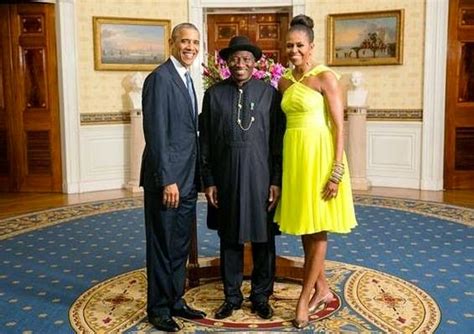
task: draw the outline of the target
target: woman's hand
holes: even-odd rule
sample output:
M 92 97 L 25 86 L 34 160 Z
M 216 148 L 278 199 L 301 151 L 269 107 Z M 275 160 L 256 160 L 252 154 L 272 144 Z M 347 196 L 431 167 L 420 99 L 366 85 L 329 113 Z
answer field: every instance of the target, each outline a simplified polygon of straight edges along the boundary
M 326 201 L 336 197 L 338 193 L 338 184 L 331 181 L 328 181 L 325 186 L 322 192 L 322 196 L 325 201 L 326 199 Z

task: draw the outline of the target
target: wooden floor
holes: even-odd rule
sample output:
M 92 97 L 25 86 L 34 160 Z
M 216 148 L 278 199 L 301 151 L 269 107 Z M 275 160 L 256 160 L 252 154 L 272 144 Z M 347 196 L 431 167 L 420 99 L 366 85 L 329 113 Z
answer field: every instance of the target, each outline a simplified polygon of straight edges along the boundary
M 92 201 L 123 198 L 143 195 L 139 193 L 135 194 L 125 190 L 110 190 L 112 191 L 91 192 L 79 194 L 61 194 L 23 193 L 0 193 L 0 219 L 40 210 L 55 208 L 67 205 L 83 203 Z M 375 187 L 367 191 L 355 191 L 356 194 L 364 194 L 411 199 L 438 202 L 467 207 L 474 208 L 474 190 L 440 191 L 424 191 L 408 189 Z

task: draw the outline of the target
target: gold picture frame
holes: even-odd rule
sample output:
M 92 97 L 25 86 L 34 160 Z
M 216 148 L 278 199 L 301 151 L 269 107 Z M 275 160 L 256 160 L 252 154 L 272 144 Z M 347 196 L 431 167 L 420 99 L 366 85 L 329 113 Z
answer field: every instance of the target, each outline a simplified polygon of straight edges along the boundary
M 327 52 L 327 64 L 333 66 L 356 66 L 379 65 L 396 65 L 403 64 L 403 44 L 404 22 L 404 9 L 354 13 L 329 14 L 327 24 L 328 37 Z
M 170 20 L 143 19 L 129 18 L 105 17 L 93 17 L 94 55 L 94 66 L 95 70 L 149 71 L 152 70 L 165 61 L 169 56 L 169 43 L 171 24 Z

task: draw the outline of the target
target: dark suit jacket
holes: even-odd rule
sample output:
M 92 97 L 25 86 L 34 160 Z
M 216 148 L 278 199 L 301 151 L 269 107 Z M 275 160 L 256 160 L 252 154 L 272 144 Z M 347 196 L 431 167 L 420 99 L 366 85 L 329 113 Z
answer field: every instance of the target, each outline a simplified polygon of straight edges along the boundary
M 181 198 L 185 197 L 192 191 L 197 179 L 197 160 L 198 152 L 197 119 L 194 114 L 191 100 L 185 84 L 179 75 L 170 59 L 149 74 L 144 83 L 142 101 L 144 134 L 146 143 L 142 159 L 140 183 L 147 191 L 161 192 L 165 185 L 177 183 Z

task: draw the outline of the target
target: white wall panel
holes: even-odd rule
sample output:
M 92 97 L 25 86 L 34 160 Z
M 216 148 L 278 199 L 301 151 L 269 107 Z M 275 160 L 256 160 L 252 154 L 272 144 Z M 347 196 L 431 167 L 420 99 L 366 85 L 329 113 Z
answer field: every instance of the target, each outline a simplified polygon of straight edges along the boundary
M 130 125 L 94 125 L 81 127 L 81 173 L 80 192 L 122 188 L 128 180 L 130 170 L 129 165 L 130 161 L 129 157 Z
M 422 126 L 420 122 L 368 122 L 367 127 L 367 177 L 372 186 L 401 187 L 419 189 L 420 185 L 421 129 Z
M 419 189 L 420 185 L 421 135 L 421 122 L 375 122 L 367 122 L 367 177 L 372 186 L 412 188 Z M 80 192 L 122 188 L 127 183 L 129 176 L 129 151 L 130 125 L 94 125 L 94 126 L 81 126 L 81 171 Z

